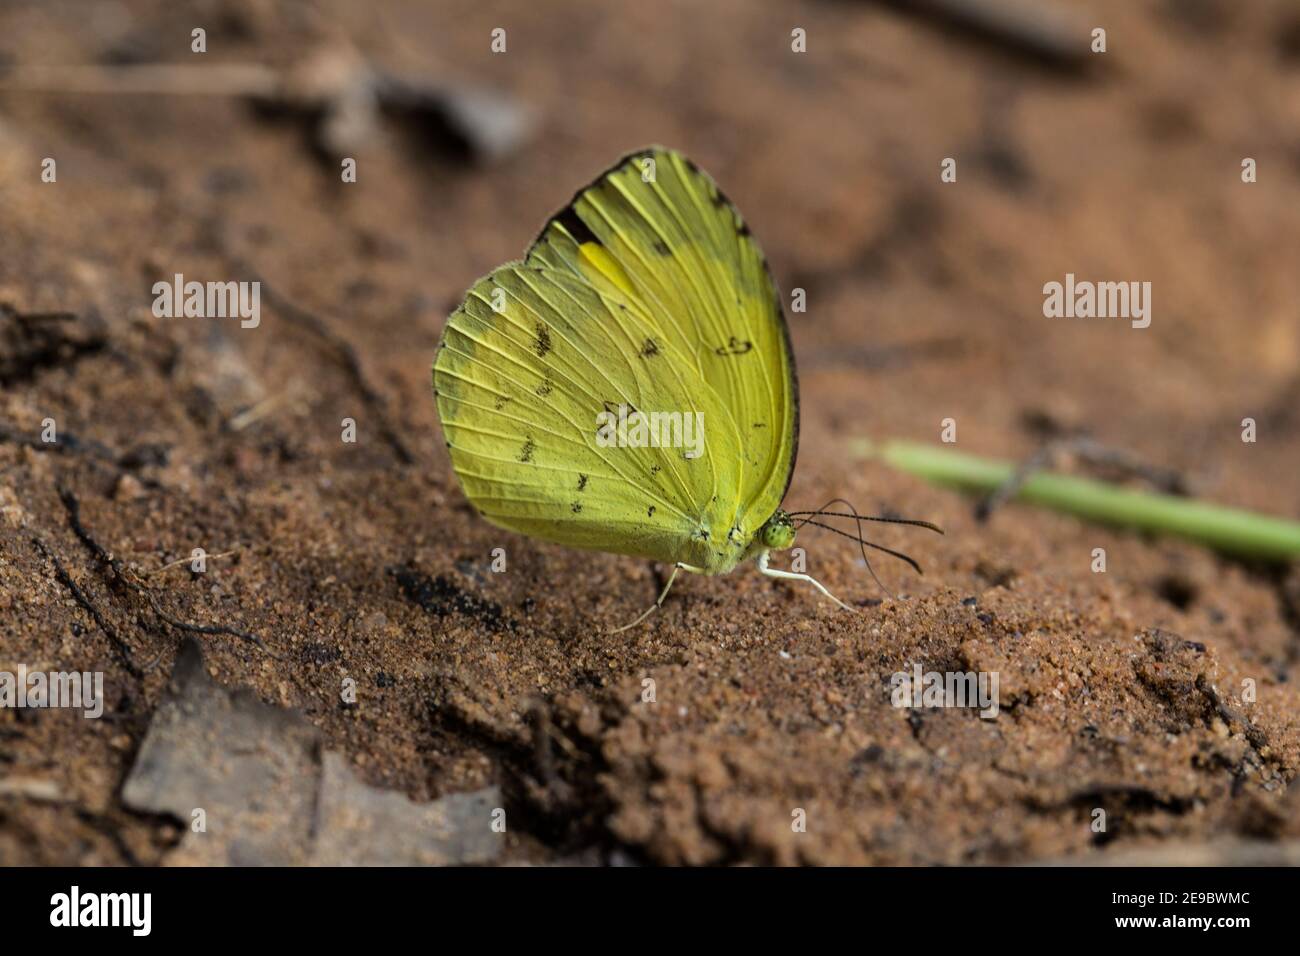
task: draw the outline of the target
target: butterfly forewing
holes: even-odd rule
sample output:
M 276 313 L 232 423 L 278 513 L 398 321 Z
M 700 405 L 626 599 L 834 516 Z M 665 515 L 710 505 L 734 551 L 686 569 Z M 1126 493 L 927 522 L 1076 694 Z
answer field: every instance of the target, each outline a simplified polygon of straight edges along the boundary
M 780 504 L 792 473 L 797 446 L 797 386 L 786 326 L 776 288 L 762 254 L 737 211 L 711 180 L 680 153 L 662 149 L 650 149 L 631 155 L 575 197 L 572 205 L 551 220 L 529 253 L 529 261 L 568 268 L 582 275 L 629 285 L 670 338 L 689 351 L 701 376 L 715 387 L 737 422 L 745 457 L 738 464 L 742 486 L 740 519 L 762 524 Z

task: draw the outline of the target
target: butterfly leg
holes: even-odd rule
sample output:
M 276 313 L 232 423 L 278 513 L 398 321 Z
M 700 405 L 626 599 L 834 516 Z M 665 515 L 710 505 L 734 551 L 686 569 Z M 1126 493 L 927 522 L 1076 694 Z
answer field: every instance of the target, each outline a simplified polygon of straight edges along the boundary
M 808 574 L 784 571 L 769 567 L 769 551 L 763 551 L 758 555 L 757 562 L 758 568 L 763 575 L 782 580 L 794 580 L 803 581 L 811 584 L 842 608 L 851 611 L 855 611 L 855 609 L 846 604 L 833 595 L 826 587 Z
M 704 573 L 702 569 L 681 563 L 676 563 L 669 577 L 657 600 L 644 612 L 632 622 L 609 632 L 611 634 L 617 634 L 635 627 L 641 623 L 662 605 L 668 594 L 678 572 L 684 570 L 695 573 Z

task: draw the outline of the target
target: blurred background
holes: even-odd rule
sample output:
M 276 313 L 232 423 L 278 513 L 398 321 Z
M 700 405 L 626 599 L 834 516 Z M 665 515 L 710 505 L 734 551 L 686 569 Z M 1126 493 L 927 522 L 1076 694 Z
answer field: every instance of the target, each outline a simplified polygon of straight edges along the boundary
M 1084 825 L 1089 808 L 1106 799 L 1132 844 L 1285 830 L 1274 804 L 1298 765 L 1294 692 L 1260 703 L 1266 755 L 1243 729 L 1177 703 L 1199 674 L 1285 685 L 1294 668 L 1300 587 L 1290 578 L 1226 563 L 1190 545 L 1152 542 L 1017 508 L 977 526 L 966 500 L 853 458 L 858 438 L 938 440 L 942 419 L 955 419 L 962 450 L 1019 459 L 1057 435 L 1083 433 L 1183 475 L 1196 494 L 1295 518 L 1300 499 L 1300 8 L 1284 0 L 989 0 L 604 3 L 600 2 L 0 1 L 0 569 L 2 658 L 114 664 L 103 630 L 59 585 L 32 537 L 47 542 L 139 660 L 163 663 L 111 685 L 116 717 L 95 728 L 58 714 L 0 725 L 10 777 L 50 781 L 58 799 L 0 793 L 0 857 L 7 862 L 158 862 L 185 845 L 180 832 L 117 796 L 160 701 L 178 636 L 114 582 L 70 531 L 59 487 L 77 489 L 84 519 L 117 558 L 153 569 L 202 547 L 235 554 L 206 575 L 176 574 L 161 599 L 171 615 L 252 630 L 279 658 L 228 636 L 203 641 L 212 677 L 303 714 L 364 780 L 420 800 L 494 784 L 527 821 L 504 852 L 512 859 L 555 860 L 616 848 L 646 862 L 998 862 L 1083 853 L 1108 845 Z M 443 320 L 475 278 L 523 252 L 549 214 L 622 154 L 652 142 L 679 148 L 711 174 L 745 215 L 783 290 L 805 289 L 808 311 L 788 314 L 800 374 L 803 438 L 790 506 L 845 494 L 864 508 L 940 520 L 947 539 L 902 538 L 928 575 L 888 569 L 887 582 L 919 600 L 880 603 L 851 544 L 810 543 L 819 578 L 868 602 L 876 617 L 848 626 L 804 595 L 749 580 L 692 582 L 662 625 L 611 647 L 594 630 L 643 609 L 655 593 L 651 569 L 508 537 L 473 517 L 450 475 L 427 382 Z M 991 729 L 946 715 L 909 725 L 889 710 L 880 682 L 912 660 L 999 668 L 1022 712 Z M 189 279 L 262 281 L 262 323 L 153 317 L 151 285 L 177 272 Z M 1043 317 L 1043 285 L 1065 278 L 1152 283 L 1152 323 Z M 645 673 L 656 673 L 670 704 L 648 718 L 628 710 Z M 792 799 L 835 819 L 800 843 L 787 832 Z M 1207 657 L 1172 661 L 1158 630 L 1210 647 Z M 359 678 L 369 705 L 340 708 L 337 682 Z M 558 740 L 545 770 L 531 764 L 539 725 Z M 495 546 L 508 547 L 515 574 L 483 573 Z M 36 439 L 48 416 L 66 435 L 57 455 Z M 1087 573 L 1092 547 L 1109 549 L 1111 573 Z M 338 441 L 342 419 L 358 422 L 356 446 Z M 1241 443 L 1242 418 L 1258 421 L 1258 443 Z

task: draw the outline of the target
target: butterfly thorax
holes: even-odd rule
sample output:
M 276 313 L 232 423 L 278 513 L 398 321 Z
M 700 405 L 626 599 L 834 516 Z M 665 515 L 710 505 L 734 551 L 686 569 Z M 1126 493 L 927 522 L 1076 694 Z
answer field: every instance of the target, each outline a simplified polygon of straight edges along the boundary
M 745 548 L 737 554 L 734 560 L 728 562 L 727 566 L 714 573 L 725 573 L 744 560 L 757 557 L 765 551 L 784 550 L 791 547 L 795 541 L 796 533 L 793 521 L 785 511 L 778 510 L 753 534 Z
M 680 540 L 671 559 L 701 573 L 716 575 L 729 573 L 746 560 L 752 559 L 767 551 L 788 549 L 795 540 L 794 522 L 787 513 L 779 510 L 750 533 L 745 526 L 754 527 L 752 520 L 748 521 L 742 516 L 724 534 L 704 519 L 687 540 Z

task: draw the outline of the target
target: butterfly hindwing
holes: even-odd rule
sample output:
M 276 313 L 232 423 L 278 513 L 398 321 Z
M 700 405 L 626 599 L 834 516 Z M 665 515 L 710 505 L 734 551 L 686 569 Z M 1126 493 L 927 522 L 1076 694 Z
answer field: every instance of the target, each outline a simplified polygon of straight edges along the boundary
M 643 355 L 641 345 L 657 331 L 635 303 L 600 293 L 570 272 L 514 263 L 503 267 L 476 283 L 449 321 L 434 369 L 434 388 L 453 463 L 467 496 L 488 519 L 503 527 L 566 545 L 673 561 L 709 562 L 711 527 L 735 507 L 736 488 L 727 486 L 725 468 L 740 452 L 717 393 L 697 377 L 687 358 L 667 343 L 652 356 Z M 598 439 L 601 412 L 617 414 L 620 405 L 631 411 L 668 411 L 702 418 L 680 423 L 684 430 L 704 422 L 698 457 L 688 457 L 693 447 L 602 447 Z

